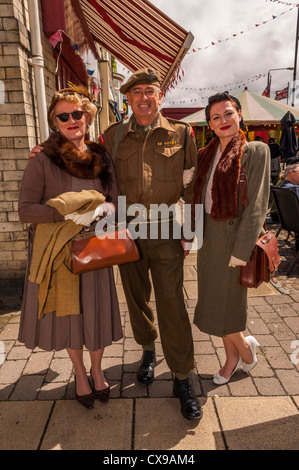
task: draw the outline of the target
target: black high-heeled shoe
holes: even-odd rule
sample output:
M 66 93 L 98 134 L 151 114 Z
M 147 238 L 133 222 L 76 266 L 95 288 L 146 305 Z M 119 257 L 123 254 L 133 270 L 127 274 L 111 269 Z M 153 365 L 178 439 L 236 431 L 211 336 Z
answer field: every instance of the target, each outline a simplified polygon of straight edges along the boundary
M 84 395 L 79 395 L 77 394 L 77 390 L 76 375 L 75 378 L 75 388 L 76 398 L 78 401 L 80 403 L 88 409 L 90 409 L 94 408 L 94 406 L 95 396 L 93 390 L 91 393 Z
M 96 390 L 95 387 L 94 381 L 92 375 L 92 369 L 90 369 L 90 375 L 92 383 L 93 392 L 96 399 L 98 399 L 102 402 L 104 403 L 108 402 L 110 395 L 110 386 L 109 386 L 104 389 L 100 390 Z

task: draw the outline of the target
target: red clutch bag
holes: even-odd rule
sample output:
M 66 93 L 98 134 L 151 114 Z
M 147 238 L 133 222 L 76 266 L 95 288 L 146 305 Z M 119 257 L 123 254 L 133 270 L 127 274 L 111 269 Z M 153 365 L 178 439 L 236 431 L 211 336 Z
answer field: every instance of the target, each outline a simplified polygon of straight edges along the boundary
M 105 268 L 110 266 L 122 264 L 138 260 L 139 254 L 137 247 L 127 228 L 116 228 L 112 231 L 104 232 L 97 236 L 94 232 L 88 232 L 79 235 L 72 240 L 72 269 L 73 273 L 78 274 L 94 270 Z

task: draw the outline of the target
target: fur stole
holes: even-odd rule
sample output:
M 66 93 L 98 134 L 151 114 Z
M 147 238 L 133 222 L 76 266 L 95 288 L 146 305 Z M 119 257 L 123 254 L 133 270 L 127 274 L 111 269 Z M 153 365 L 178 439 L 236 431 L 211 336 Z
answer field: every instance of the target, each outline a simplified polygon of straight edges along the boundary
M 214 174 L 212 186 L 212 199 L 211 218 L 215 220 L 226 220 L 238 217 L 238 193 L 241 159 L 246 139 L 245 135 L 241 129 L 239 132 L 227 145 L 220 158 Z M 201 196 L 204 185 L 209 169 L 213 162 L 220 141 L 217 136 L 204 148 L 199 151 L 199 157 L 197 171 L 195 180 L 194 197 L 195 204 L 201 204 Z
M 110 165 L 110 158 L 103 145 L 93 142 L 86 142 L 89 148 L 90 152 L 79 152 L 71 142 L 58 132 L 53 132 L 43 144 L 44 152 L 52 162 L 60 168 L 73 176 L 84 179 L 93 179 L 99 177 L 104 185 L 108 185 L 109 173 L 108 169 Z

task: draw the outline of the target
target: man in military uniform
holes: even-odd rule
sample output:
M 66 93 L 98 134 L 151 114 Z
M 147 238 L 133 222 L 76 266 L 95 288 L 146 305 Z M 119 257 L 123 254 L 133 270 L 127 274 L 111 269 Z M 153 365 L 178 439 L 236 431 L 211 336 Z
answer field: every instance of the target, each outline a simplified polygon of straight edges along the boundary
M 136 71 L 120 89 L 126 96 L 133 113 L 128 122 L 115 123 L 108 127 L 99 138 L 115 161 L 115 168 L 120 194 L 126 197 L 126 205 L 142 204 L 145 208 L 145 223 L 150 224 L 151 217 L 150 204 L 163 204 L 170 206 L 178 201 L 183 194 L 184 203 L 193 204 L 193 182 L 183 187 L 183 170 L 196 167 L 197 153 L 192 128 L 181 122 L 163 117 L 159 111 L 162 94 L 160 90 L 160 74 L 155 71 L 147 68 Z M 119 266 L 135 339 L 143 348 L 143 354 L 137 376 L 140 383 L 149 384 L 154 380 L 155 352 L 155 341 L 158 335 L 154 320 L 154 315 L 149 303 L 151 287 L 149 276 L 150 269 L 153 283 L 161 341 L 165 359 L 174 376 L 173 393 L 179 397 L 183 416 L 188 419 L 199 419 L 201 415 L 200 404 L 193 392 L 188 373 L 194 368 L 194 354 L 191 327 L 184 301 L 183 290 L 183 270 L 184 250 L 188 242 L 171 236 L 167 239 L 159 238 L 136 239 L 142 256 L 138 261 Z

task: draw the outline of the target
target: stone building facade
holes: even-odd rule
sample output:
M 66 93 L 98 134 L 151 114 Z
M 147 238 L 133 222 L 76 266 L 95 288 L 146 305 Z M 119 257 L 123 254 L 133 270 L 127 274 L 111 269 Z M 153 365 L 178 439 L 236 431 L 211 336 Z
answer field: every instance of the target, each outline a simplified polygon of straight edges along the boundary
M 30 61 L 32 48 L 30 33 L 30 25 L 27 0 L 0 0 L 0 150 L 0 309 L 20 306 L 27 256 L 27 235 L 26 226 L 19 221 L 18 214 L 18 201 L 19 191 L 24 169 L 27 163 L 29 151 L 40 141 L 36 91 L 33 69 Z M 43 17 L 42 0 L 40 0 L 39 5 L 42 51 L 44 62 L 44 75 L 46 99 L 48 106 L 53 94 L 59 85 L 67 86 L 66 83 L 57 83 L 57 51 L 55 52 L 43 27 Z M 99 117 L 90 131 L 90 139 L 96 139 L 100 132 Z M 99 111 L 107 104 L 100 91 L 98 98 Z M 99 54 L 107 59 L 107 53 L 97 46 Z M 59 59 L 63 61 L 63 52 Z

